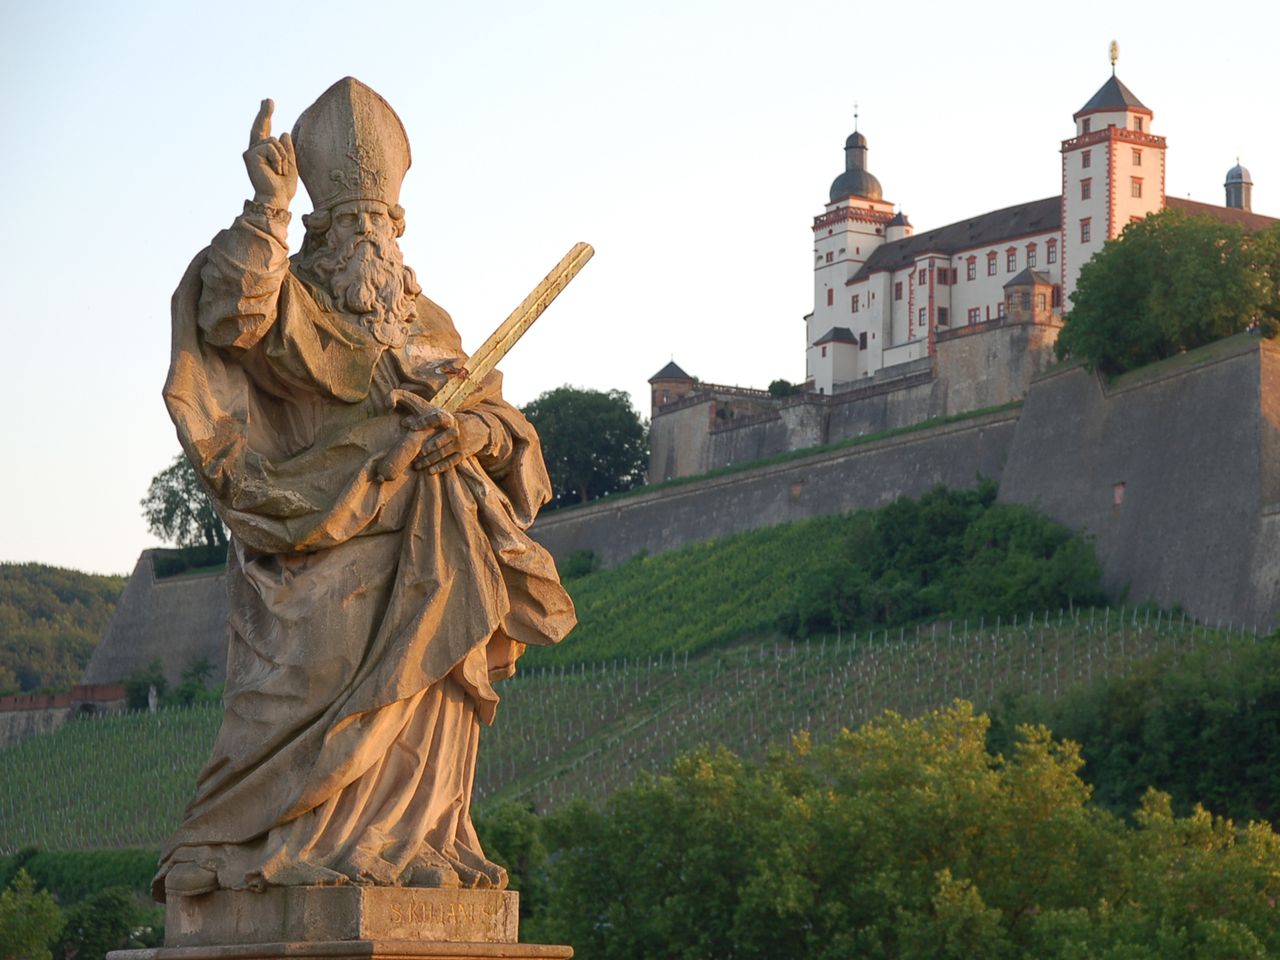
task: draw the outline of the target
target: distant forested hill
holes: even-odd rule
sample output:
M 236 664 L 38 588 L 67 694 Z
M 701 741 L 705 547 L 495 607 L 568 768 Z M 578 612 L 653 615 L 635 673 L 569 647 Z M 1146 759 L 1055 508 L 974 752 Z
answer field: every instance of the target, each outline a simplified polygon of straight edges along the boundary
M 0 693 L 68 687 L 77 683 L 113 611 L 127 578 L 123 576 L 104 576 L 32 563 L 0 563 Z

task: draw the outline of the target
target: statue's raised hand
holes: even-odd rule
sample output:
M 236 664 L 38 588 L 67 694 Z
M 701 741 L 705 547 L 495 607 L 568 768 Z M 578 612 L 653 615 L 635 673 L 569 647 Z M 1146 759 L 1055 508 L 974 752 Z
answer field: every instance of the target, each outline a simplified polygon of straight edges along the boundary
M 287 209 L 296 191 L 298 175 L 294 148 L 289 132 L 277 138 L 271 136 L 271 119 L 275 103 L 270 99 L 264 99 L 251 130 L 249 149 L 243 155 L 249 178 L 255 190 L 254 201 L 281 210 Z

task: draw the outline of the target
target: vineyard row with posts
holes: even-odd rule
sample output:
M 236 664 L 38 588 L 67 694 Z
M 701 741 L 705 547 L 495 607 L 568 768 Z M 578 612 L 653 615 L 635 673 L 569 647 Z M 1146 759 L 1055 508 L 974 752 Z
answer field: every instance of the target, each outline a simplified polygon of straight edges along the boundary
M 961 698 L 988 709 L 1003 695 L 1032 694 L 1053 699 L 1073 687 L 1123 675 L 1139 660 L 1211 650 L 1227 658 L 1260 642 L 1254 634 L 1208 627 L 1157 611 L 1092 609 L 1030 616 L 1011 623 L 938 623 L 931 626 L 786 640 L 777 635 L 697 654 L 665 650 L 639 658 L 529 668 L 502 684 L 498 723 L 482 733 L 475 796 L 480 806 L 508 798 L 547 812 L 576 797 L 596 801 L 631 783 L 639 772 L 666 770 L 674 756 L 705 742 L 754 757 L 803 729 L 822 740 L 890 709 L 910 717 Z M 222 714 L 218 707 L 196 707 L 84 719 L 0 753 L 0 854 L 35 845 L 49 851 L 159 845 L 175 827 L 213 742 Z

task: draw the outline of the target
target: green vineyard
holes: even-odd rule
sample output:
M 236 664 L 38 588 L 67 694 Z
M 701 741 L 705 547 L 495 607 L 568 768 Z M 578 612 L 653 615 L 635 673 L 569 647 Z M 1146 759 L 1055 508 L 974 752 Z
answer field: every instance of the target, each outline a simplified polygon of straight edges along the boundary
M 816 637 L 804 642 L 764 639 L 695 654 L 665 651 L 641 658 L 530 668 L 502 684 L 498 723 L 483 733 L 475 793 L 479 804 L 510 798 L 547 812 L 574 798 L 597 800 L 630 783 L 640 771 L 661 772 L 675 756 L 702 743 L 720 744 L 752 757 L 803 729 L 824 740 L 843 727 L 854 728 L 888 708 L 910 717 L 960 698 L 989 709 L 1004 694 L 1035 694 L 1052 700 L 1074 687 L 1121 675 L 1151 656 L 1210 651 L 1225 658 L 1260 641 L 1253 635 L 1209 628 L 1153 611 L 1098 609 L 1032 617 L 1011 624 L 951 623 L 868 634 Z M 218 729 L 220 710 L 214 706 L 78 720 L 0 753 L 0 853 L 35 846 L 51 850 L 158 846 L 175 826 Z

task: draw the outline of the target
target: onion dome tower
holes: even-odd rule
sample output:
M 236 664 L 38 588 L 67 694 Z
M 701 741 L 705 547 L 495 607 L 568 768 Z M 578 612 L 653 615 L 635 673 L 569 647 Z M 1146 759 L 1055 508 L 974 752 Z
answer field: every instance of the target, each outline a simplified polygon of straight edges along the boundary
M 834 380 L 851 380 L 870 372 L 869 359 L 861 357 L 859 344 L 864 333 L 870 339 L 868 301 L 849 288 L 853 278 L 876 250 L 885 242 L 895 205 L 884 200 L 880 181 L 866 169 L 867 138 L 857 130 L 857 112 L 855 104 L 854 130 L 845 141 L 845 170 L 832 181 L 824 211 L 813 220 L 814 310 L 806 316 L 806 381 L 817 386 L 811 389 L 829 391 Z M 849 336 L 839 340 L 819 342 L 821 336 L 837 328 L 844 329 Z
M 877 178 L 866 169 L 866 159 L 868 150 L 866 137 L 856 130 L 847 139 L 845 145 L 845 169 L 832 183 L 829 194 L 829 203 L 836 203 L 846 198 L 853 197 L 879 201 L 883 199 L 881 186 Z
M 1227 172 L 1224 186 L 1226 195 L 1225 206 L 1251 212 L 1251 192 L 1253 183 L 1249 171 L 1240 164 L 1237 157 L 1237 164 Z

